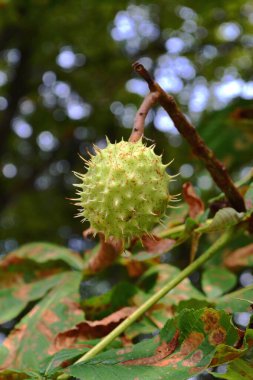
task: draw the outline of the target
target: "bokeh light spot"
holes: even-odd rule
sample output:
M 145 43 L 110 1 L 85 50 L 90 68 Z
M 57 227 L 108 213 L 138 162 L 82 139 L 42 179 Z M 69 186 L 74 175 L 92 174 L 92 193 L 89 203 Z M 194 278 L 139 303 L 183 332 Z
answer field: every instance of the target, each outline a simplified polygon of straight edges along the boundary
M 188 164 L 184 164 L 180 167 L 179 171 L 182 177 L 185 178 L 189 178 L 193 175 L 194 171 L 194 169 L 192 165 Z
M 36 140 L 38 145 L 42 151 L 48 152 L 54 150 L 58 145 L 58 141 L 50 131 L 42 131 L 38 136 Z
M 8 102 L 6 98 L 1 96 L 0 97 L 0 111 L 4 111 L 8 106 Z
M 178 134 L 178 133 L 171 118 L 168 115 L 164 109 L 160 107 L 157 112 L 154 119 L 154 124 L 157 130 L 164 132 L 169 132 L 173 134 Z
M 30 137 L 32 135 L 33 131 L 31 125 L 21 118 L 19 117 L 18 117 L 14 119 L 12 123 L 12 128 L 16 134 L 18 136 L 25 139 Z
M 222 39 L 226 41 L 233 41 L 237 39 L 241 33 L 241 28 L 238 23 L 232 22 L 228 22 L 221 24 L 218 29 L 218 36 Z
M 10 163 L 7 163 L 3 166 L 2 171 L 3 175 L 7 178 L 14 178 L 17 174 L 17 168 L 14 164 Z

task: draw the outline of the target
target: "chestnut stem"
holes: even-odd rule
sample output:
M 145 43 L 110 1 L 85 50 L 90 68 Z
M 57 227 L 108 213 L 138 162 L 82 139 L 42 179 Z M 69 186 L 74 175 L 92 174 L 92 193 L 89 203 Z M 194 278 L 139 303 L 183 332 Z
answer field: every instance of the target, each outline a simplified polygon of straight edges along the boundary
M 144 99 L 136 115 L 133 128 L 131 135 L 129 139 L 129 142 L 136 142 L 140 140 L 144 134 L 145 119 L 149 111 L 157 102 L 159 97 L 159 93 L 157 92 L 150 92 Z

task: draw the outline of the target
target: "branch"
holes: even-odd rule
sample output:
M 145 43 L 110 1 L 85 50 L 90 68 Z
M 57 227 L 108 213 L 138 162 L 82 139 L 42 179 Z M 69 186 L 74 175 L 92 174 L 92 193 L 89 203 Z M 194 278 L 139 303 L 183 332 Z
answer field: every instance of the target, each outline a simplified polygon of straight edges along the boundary
M 157 102 L 159 97 L 159 93 L 155 92 L 150 92 L 144 99 L 135 117 L 133 129 L 131 135 L 129 139 L 129 142 L 136 142 L 141 139 L 144 134 L 144 131 L 145 119 L 149 111 Z
M 217 253 L 217 251 L 221 248 L 230 240 L 233 235 L 233 230 L 228 230 L 217 240 L 215 242 L 209 249 L 177 275 L 178 276 L 169 282 L 156 293 L 152 296 L 125 320 L 95 346 L 89 351 L 80 358 L 75 364 L 80 363 L 92 358 L 106 348 L 110 343 L 127 329 L 131 325 L 145 313 L 151 307 L 155 304 L 171 290 L 208 260 Z
M 133 66 L 134 70 L 148 83 L 150 91 L 160 95 L 158 100 L 162 107 L 166 110 L 180 134 L 185 138 L 188 143 L 192 148 L 193 153 L 204 163 L 206 168 L 209 172 L 217 186 L 222 190 L 233 207 L 240 212 L 245 211 L 244 201 L 241 195 L 235 186 L 226 169 L 223 163 L 218 160 L 211 149 L 207 146 L 194 127 L 186 118 L 178 107 L 173 97 L 165 92 L 151 77 L 145 68 L 140 63 L 135 63 Z

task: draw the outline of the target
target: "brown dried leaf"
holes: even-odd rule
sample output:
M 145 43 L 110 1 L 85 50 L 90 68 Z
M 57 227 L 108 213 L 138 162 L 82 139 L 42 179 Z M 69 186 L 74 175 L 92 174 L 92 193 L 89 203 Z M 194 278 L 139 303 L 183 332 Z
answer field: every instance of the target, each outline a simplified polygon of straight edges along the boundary
M 236 250 L 232 252 L 227 253 L 225 257 L 224 258 L 224 264 L 228 269 L 232 270 L 236 270 L 242 267 L 249 266 L 253 266 L 253 244 L 249 244 L 249 245 L 243 247 Z
M 167 239 L 161 238 L 155 235 L 150 236 L 148 235 L 143 235 L 141 239 L 142 239 L 142 243 L 146 250 L 150 253 L 162 254 L 167 252 L 176 242 L 175 240 L 171 239 Z
M 183 195 L 185 200 L 189 207 L 189 216 L 194 219 L 196 217 L 204 212 L 204 204 L 203 202 L 197 195 L 192 184 L 189 182 L 187 182 L 183 184 Z
M 135 278 L 139 277 L 144 273 L 146 269 L 146 265 L 143 263 L 135 260 L 131 260 L 127 259 L 125 264 L 126 266 L 127 271 L 129 276 L 133 278 Z
M 111 331 L 120 323 L 135 311 L 136 307 L 125 307 L 100 320 L 96 321 L 85 321 L 78 324 L 74 328 L 58 334 L 56 337 L 54 344 L 56 351 L 66 348 L 72 348 L 78 344 L 77 341 L 103 337 Z
M 110 266 L 116 259 L 122 250 L 122 241 L 120 241 L 116 239 L 111 239 L 105 242 L 105 238 L 103 234 L 99 234 L 100 240 L 100 247 L 98 251 L 95 255 L 91 257 L 87 264 L 87 268 L 89 272 L 90 273 L 94 274 L 99 272 Z

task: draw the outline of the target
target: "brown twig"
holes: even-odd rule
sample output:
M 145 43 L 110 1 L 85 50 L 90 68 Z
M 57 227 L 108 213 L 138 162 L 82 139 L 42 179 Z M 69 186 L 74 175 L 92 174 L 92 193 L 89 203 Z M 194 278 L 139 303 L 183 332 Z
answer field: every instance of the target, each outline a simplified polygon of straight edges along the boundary
M 138 63 L 134 63 L 133 66 L 134 70 L 148 83 L 150 91 L 154 93 L 159 94 L 158 99 L 159 102 L 169 115 L 173 121 L 175 126 L 180 133 L 186 140 L 192 148 L 193 153 L 204 163 L 206 168 L 219 188 L 223 191 L 232 206 L 239 212 L 245 211 L 244 201 L 241 195 L 235 186 L 226 169 L 225 165 L 218 160 L 211 149 L 209 148 L 193 126 L 186 118 L 178 107 L 173 97 L 169 95 L 153 80 L 148 72 L 144 67 L 144 66 Z
M 141 139 L 144 134 L 144 130 L 145 120 L 148 113 L 151 108 L 157 103 L 159 96 L 160 95 L 156 92 L 150 92 L 144 99 L 135 117 L 133 129 L 131 135 L 129 139 L 130 142 L 136 142 Z

